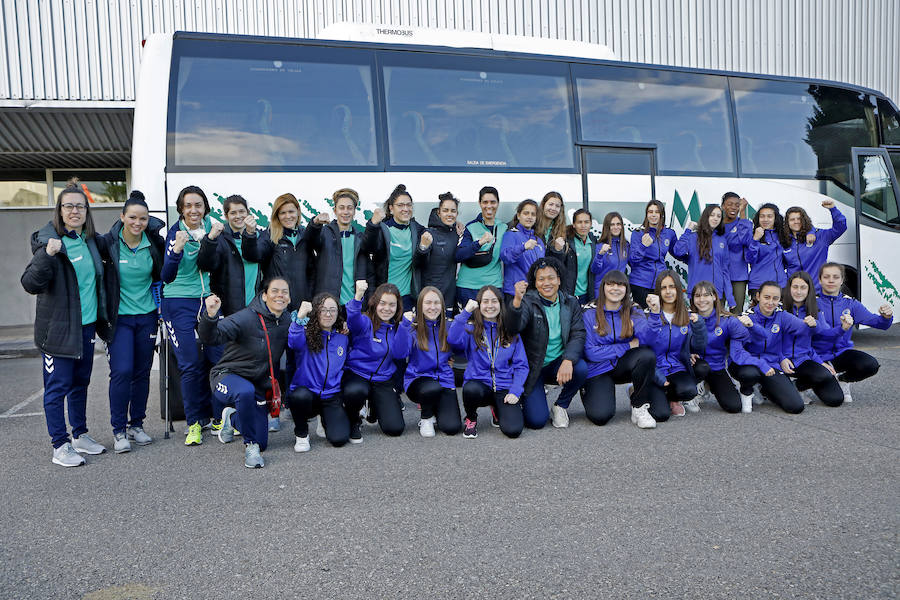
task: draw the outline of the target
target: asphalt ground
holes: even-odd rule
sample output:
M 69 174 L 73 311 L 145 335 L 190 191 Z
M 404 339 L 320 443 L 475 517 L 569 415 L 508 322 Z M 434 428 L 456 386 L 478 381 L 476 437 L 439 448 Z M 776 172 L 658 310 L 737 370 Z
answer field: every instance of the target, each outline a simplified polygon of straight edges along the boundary
M 835 409 L 816 403 L 794 417 L 767 403 L 748 415 L 728 415 L 709 402 L 700 412 L 644 432 L 632 426 L 621 386 L 617 417 L 602 429 L 588 422 L 576 397 L 568 430 L 527 431 L 518 440 L 505 439 L 482 412 L 478 439 L 418 436 L 416 407 L 406 404 L 407 431 L 401 438 L 386 438 L 374 427 L 363 428 L 364 444 L 335 449 L 313 435 L 311 453 L 294 455 L 290 425 L 271 437 L 265 470 L 246 470 L 240 442 L 225 446 L 209 436 L 201 447 L 183 447 L 183 422 L 167 441 L 153 384 L 146 428 L 156 442 L 123 455 L 113 455 L 106 391 L 108 369 L 103 355 L 97 355 L 87 411 L 92 435 L 111 450 L 80 468 L 64 469 L 50 463 L 51 450 L 41 409 L 39 357 L 0 361 L 0 532 L 0 598 L 125 598 L 897 598 L 900 591 L 900 556 L 898 552 L 900 443 L 896 394 L 900 386 L 900 328 L 889 332 L 857 332 L 857 346 L 876 355 L 883 366 L 875 379 L 853 386 L 854 403 Z

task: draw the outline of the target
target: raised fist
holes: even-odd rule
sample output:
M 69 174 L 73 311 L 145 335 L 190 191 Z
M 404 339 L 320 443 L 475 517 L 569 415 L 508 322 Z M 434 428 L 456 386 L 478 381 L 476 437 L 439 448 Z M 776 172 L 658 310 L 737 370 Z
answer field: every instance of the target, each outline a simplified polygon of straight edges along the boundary
M 658 295 L 654 294 L 647 294 L 646 301 L 647 305 L 651 312 L 655 314 L 659 314 L 660 310 L 660 299 Z
M 465 311 L 471 314 L 478 308 L 479 304 L 475 299 L 469 299 L 464 307 L 464 311 Z
M 760 227 L 757 227 L 754 231 L 753 239 L 757 241 L 758 241 L 763 238 L 765 232 L 764 228 Z
M 834 200 L 830 198 L 825 198 L 827 199 L 823 200 L 821 205 L 825 208 L 829 210 L 835 206 L 835 202 Z
M 817 322 L 815 318 L 811 315 L 807 315 L 803 320 L 806 325 L 811 328 L 813 328 L 817 326 Z
M 215 317 L 221 307 L 221 301 L 219 297 L 214 294 L 212 294 L 205 299 L 205 303 L 209 317 Z
M 424 231 L 420 239 L 420 245 L 424 250 L 430 247 L 433 241 L 433 235 L 428 231 Z
M 653 237 L 648 233 L 644 233 L 642 237 L 641 238 L 641 243 L 646 247 L 648 247 L 652 245 L 653 241 Z
M 808 233 L 806 237 L 806 242 L 807 246 L 812 246 L 816 240 L 816 235 L 813 233 Z
M 245 230 L 248 234 L 255 235 L 257 228 L 257 222 L 255 217 L 251 214 L 244 218 L 244 224 Z
M 521 301 L 525 294 L 527 290 L 528 285 L 526 281 L 519 281 L 515 283 L 515 300 Z
M 747 200 L 747 199 L 742 197 L 739 201 L 739 210 L 742 215 L 746 215 L 746 210 L 749 204 Z
M 48 240 L 45 250 L 48 256 L 53 256 L 57 254 L 60 250 L 62 246 L 62 241 L 58 238 L 52 238 Z
M 415 312 L 411 310 L 410 311 L 406 311 L 403 315 L 403 317 L 407 320 L 412 323 L 415 321 Z
M 536 239 L 532 238 L 525 242 L 524 245 L 525 250 L 530 250 L 534 248 L 538 245 L 538 243 Z
M 598 251 L 598 255 L 603 255 L 607 253 L 611 250 L 611 248 L 610 244 L 604 243 L 604 245 L 603 243 Z
M 190 238 L 188 232 L 179 229 L 176 233 L 174 241 L 173 250 L 174 252 L 178 253 L 182 252 L 186 244 Z
M 693 323 L 697 322 L 698 318 L 698 317 L 697 313 L 692 312 L 690 313 L 689 314 L 689 320 Z
M 479 238 L 478 242 L 480 246 L 484 246 L 493 243 L 494 237 L 490 232 L 486 232 Z
M 693 221 L 688 221 L 688 222 L 685 227 L 685 231 L 686 230 L 696 231 L 698 227 L 697 223 Z
M 217 221 L 212 221 L 210 231 L 208 234 L 209 239 L 212 240 L 216 239 L 222 232 L 224 229 L 224 225 Z
M 893 312 L 891 304 L 885 304 L 879 307 L 879 313 L 882 317 L 887 318 L 892 318 Z
M 303 301 L 297 311 L 297 315 L 298 319 L 303 319 L 310 315 L 313 309 L 312 304 L 308 301 Z
M 849 330 L 854 324 L 854 320 L 851 314 L 842 314 L 840 318 L 841 324 L 842 329 L 845 331 Z
M 564 250 L 565 246 L 565 239 L 562 237 L 557 237 L 554 241 L 554 247 L 557 252 L 561 252 Z
M 323 212 L 319 212 L 313 220 L 313 224 L 324 225 L 329 224 L 330 220 L 328 214 Z
M 739 322 L 743 324 L 744 326 L 748 328 L 752 328 L 754 324 L 752 320 L 749 316 L 745 315 L 742 315 L 738 317 Z
M 374 225 L 378 225 L 385 218 L 385 214 L 384 210 L 380 208 L 376 208 L 373 212 L 371 219 L 371 223 Z
M 462 237 L 463 234 L 465 230 L 465 226 L 462 222 L 458 221 L 457 220 L 455 227 L 456 227 L 456 231 L 458 236 Z
M 366 292 L 368 288 L 368 284 L 366 280 L 357 280 L 355 283 L 355 298 L 361 301 Z

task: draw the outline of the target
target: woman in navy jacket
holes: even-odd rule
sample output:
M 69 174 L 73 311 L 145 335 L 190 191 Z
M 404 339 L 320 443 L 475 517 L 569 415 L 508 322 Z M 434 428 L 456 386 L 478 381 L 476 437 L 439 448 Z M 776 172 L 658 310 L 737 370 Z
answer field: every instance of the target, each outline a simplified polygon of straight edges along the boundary
M 357 443 L 361 442 L 360 423 L 360 411 L 368 398 L 368 417 L 377 420 L 383 433 L 390 436 L 400 436 L 405 428 L 399 395 L 392 382 L 396 370 L 395 361 L 406 359 L 409 354 L 409 330 L 400 326 L 402 315 L 401 296 L 396 286 L 389 283 L 380 284 L 368 301 L 367 311 L 362 312 L 362 300 L 369 285 L 363 280 L 356 282 L 356 296 L 346 306 L 348 327 L 350 332 L 351 346 L 342 383 L 345 405 L 350 423 L 350 442 Z
M 691 355 L 703 353 L 706 345 L 706 323 L 695 314 L 689 312 L 679 276 L 674 271 L 668 270 L 659 274 L 654 294 L 648 296 L 648 346 L 656 352 L 659 380 L 651 389 L 649 413 L 657 422 L 666 421 L 671 416 L 685 416 L 685 409 L 681 402 L 691 400 L 697 393 L 696 380 L 693 373 Z
M 611 271 L 627 272 L 628 266 L 629 243 L 626 236 L 622 216 L 617 212 L 609 212 L 604 218 L 600 237 L 596 244 L 597 252 L 591 264 L 591 271 L 594 276 L 593 298 L 597 297 L 600 290 L 600 284 L 604 276 Z
M 294 422 L 295 443 L 294 452 L 309 452 L 308 420 L 319 414 L 326 439 L 334 446 L 340 447 L 347 443 L 350 433 L 350 423 L 342 402 L 341 391 L 341 381 L 349 349 L 349 337 L 341 332 L 345 325 L 339 314 L 339 305 L 335 296 L 328 293 L 321 293 L 314 298 L 312 303 L 304 302 L 293 316 L 288 335 L 288 344 L 294 351 L 296 359 L 296 370 L 287 395 L 287 399 Z
M 447 337 L 447 312 L 440 291 L 432 286 L 427 286 L 419 293 L 415 315 L 408 313 L 402 324 L 409 330 L 409 363 L 404 375 L 403 385 L 410 400 L 420 406 L 421 416 L 418 426 L 422 437 L 435 437 L 435 425 L 447 435 L 455 435 L 461 430 L 461 417 L 455 387 L 454 374 L 450 363 L 452 352 Z
M 109 388 L 110 418 L 114 436 L 114 452 L 121 453 L 130 451 L 132 441 L 137 445 L 147 445 L 154 441 L 143 429 L 150 384 L 150 375 L 158 328 L 159 311 L 151 289 L 161 281 L 164 247 L 160 231 L 165 226 L 161 220 L 150 216 L 142 193 L 134 189 L 124 205 L 120 218 L 104 236 L 113 268 L 106 280 L 108 307 L 112 336 L 108 351 L 110 373 Z
M 528 374 L 528 362 L 520 336 L 510 332 L 506 325 L 506 310 L 500 290 L 493 286 L 485 286 L 479 290 L 477 298 L 469 301 L 449 327 L 448 338 L 452 346 L 466 356 L 467 364 L 463 377 L 464 382 L 462 393 L 465 416 L 463 437 L 472 439 L 477 437 L 477 409 L 482 407 L 490 406 L 497 425 L 503 434 L 511 438 L 518 438 L 524 427 L 524 417 L 521 402 L 524 382 Z
M 646 347 L 639 347 L 639 332 L 646 329 L 646 321 L 642 311 L 631 301 L 629 284 L 624 272 L 613 270 L 604 275 L 600 287 L 596 307 L 587 307 L 582 314 L 586 333 L 584 356 L 588 369 L 582 400 L 588 419 L 596 425 L 604 425 L 614 416 L 616 407 L 615 384 L 631 383 L 633 391 L 630 398 L 632 409 L 632 422 L 642 428 L 654 428 L 656 423 L 649 414 L 649 396 L 656 366 L 656 358 L 652 350 Z
M 87 394 L 93 363 L 95 333 L 105 341 L 110 341 L 104 280 L 108 256 L 103 239 L 96 236 L 88 201 L 82 189 L 73 182 L 58 195 L 52 221 L 31 236 L 32 258 L 20 280 L 26 292 L 37 296 L 35 322 L 35 345 L 43 352 L 44 413 L 53 448 L 52 463 L 67 467 L 83 465 L 85 460 L 78 453 L 99 454 L 106 450 L 88 435 L 86 412 Z M 66 407 L 73 435 L 71 439 L 65 421 Z
M 431 211 L 428 223 L 428 229 L 423 233 L 418 253 L 424 254 L 424 260 L 420 260 L 420 280 L 422 287 L 433 286 L 440 291 L 446 305 L 448 316 L 456 312 L 456 281 L 458 261 L 456 257 L 456 250 L 459 243 L 461 226 L 457 224 L 458 200 L 449 192 L 439 195 L 439 206 Z
M 659 273 L 668 269 L 665 259 L 677 237 L 674 230 L 665 226 L 666 214 L 664 204 L 658 200 L 650 200 L 645 209 L 645 218 L 641 227 L 632 232 L 629 247 L 628 263 L 631 269 L 629 277 L 634 301 L 641 306 L 646 308 L 646 297 L 654 289 Z

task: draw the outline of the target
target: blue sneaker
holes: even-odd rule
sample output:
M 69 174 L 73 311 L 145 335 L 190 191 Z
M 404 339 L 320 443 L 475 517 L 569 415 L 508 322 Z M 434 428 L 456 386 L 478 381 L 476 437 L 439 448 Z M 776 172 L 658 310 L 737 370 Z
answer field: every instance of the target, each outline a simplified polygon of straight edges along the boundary
M 259 446 L 259 444 L 252 443 L 246 444 L 245 455 L 245 467 L 250 468 L 263 468 L 265 464 L 264 460 L 261 456 Z
M 218 437 L 221 443 L 227 444 L 233 441 L 235 431 L 231 421 L 231 417 L 236 411 L 236 409 L 232 407 L 225 407 L 222 412 L 221 427 L 218 432 Z

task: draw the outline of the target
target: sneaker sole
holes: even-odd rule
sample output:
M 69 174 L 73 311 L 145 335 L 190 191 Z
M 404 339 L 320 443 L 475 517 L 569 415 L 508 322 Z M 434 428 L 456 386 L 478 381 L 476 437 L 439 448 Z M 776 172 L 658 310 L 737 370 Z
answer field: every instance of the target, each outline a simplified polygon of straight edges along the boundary
M 359 444 L 363 443 L 363 440 L 361 438 L 357 439 L 351 438 L 347 441 L 352 444 Z
M 198 446 L 203 444 L 202 440 L 198 441 L 190 441 L 192 442 L 185 441 L 185 446 Z
M 153 443 L 153 441 L 141 442 L 131 438 L 130 437 L 128 441 L 135 445 L 140 446 L 145 446 L 149 445 Z
M 120 454 L 127 453 L 131 451 L 131 447 L 124 449 L 114 449 L 114 453 L 116 454 Z
M 55 464 L 65 467 L 76 467 L 83 466 L 87 463 L 86 462 L 82 460 L 81 462 L 74 464 L 67 464 L 55 458 L 52 458 L 52 463 Z
M 463 438 L 468 439 L 475 439 L 477 438 L 477 434 L 472 435 L 470 434 L 465 434 L 464 432 L 463 437 Z
M 95 451 L 90 451 L 86 449 L 76 448 L 75 447 L 76 452 L 80 454 L 97 455 L 104 454 L 106 451 L 105 447 L 103 450 L 94 452 Z
M 264 465 L 248 465 L 246 462 L 244 466 L 247 468 L 254 469 L 260 469 L 264 467 Z

